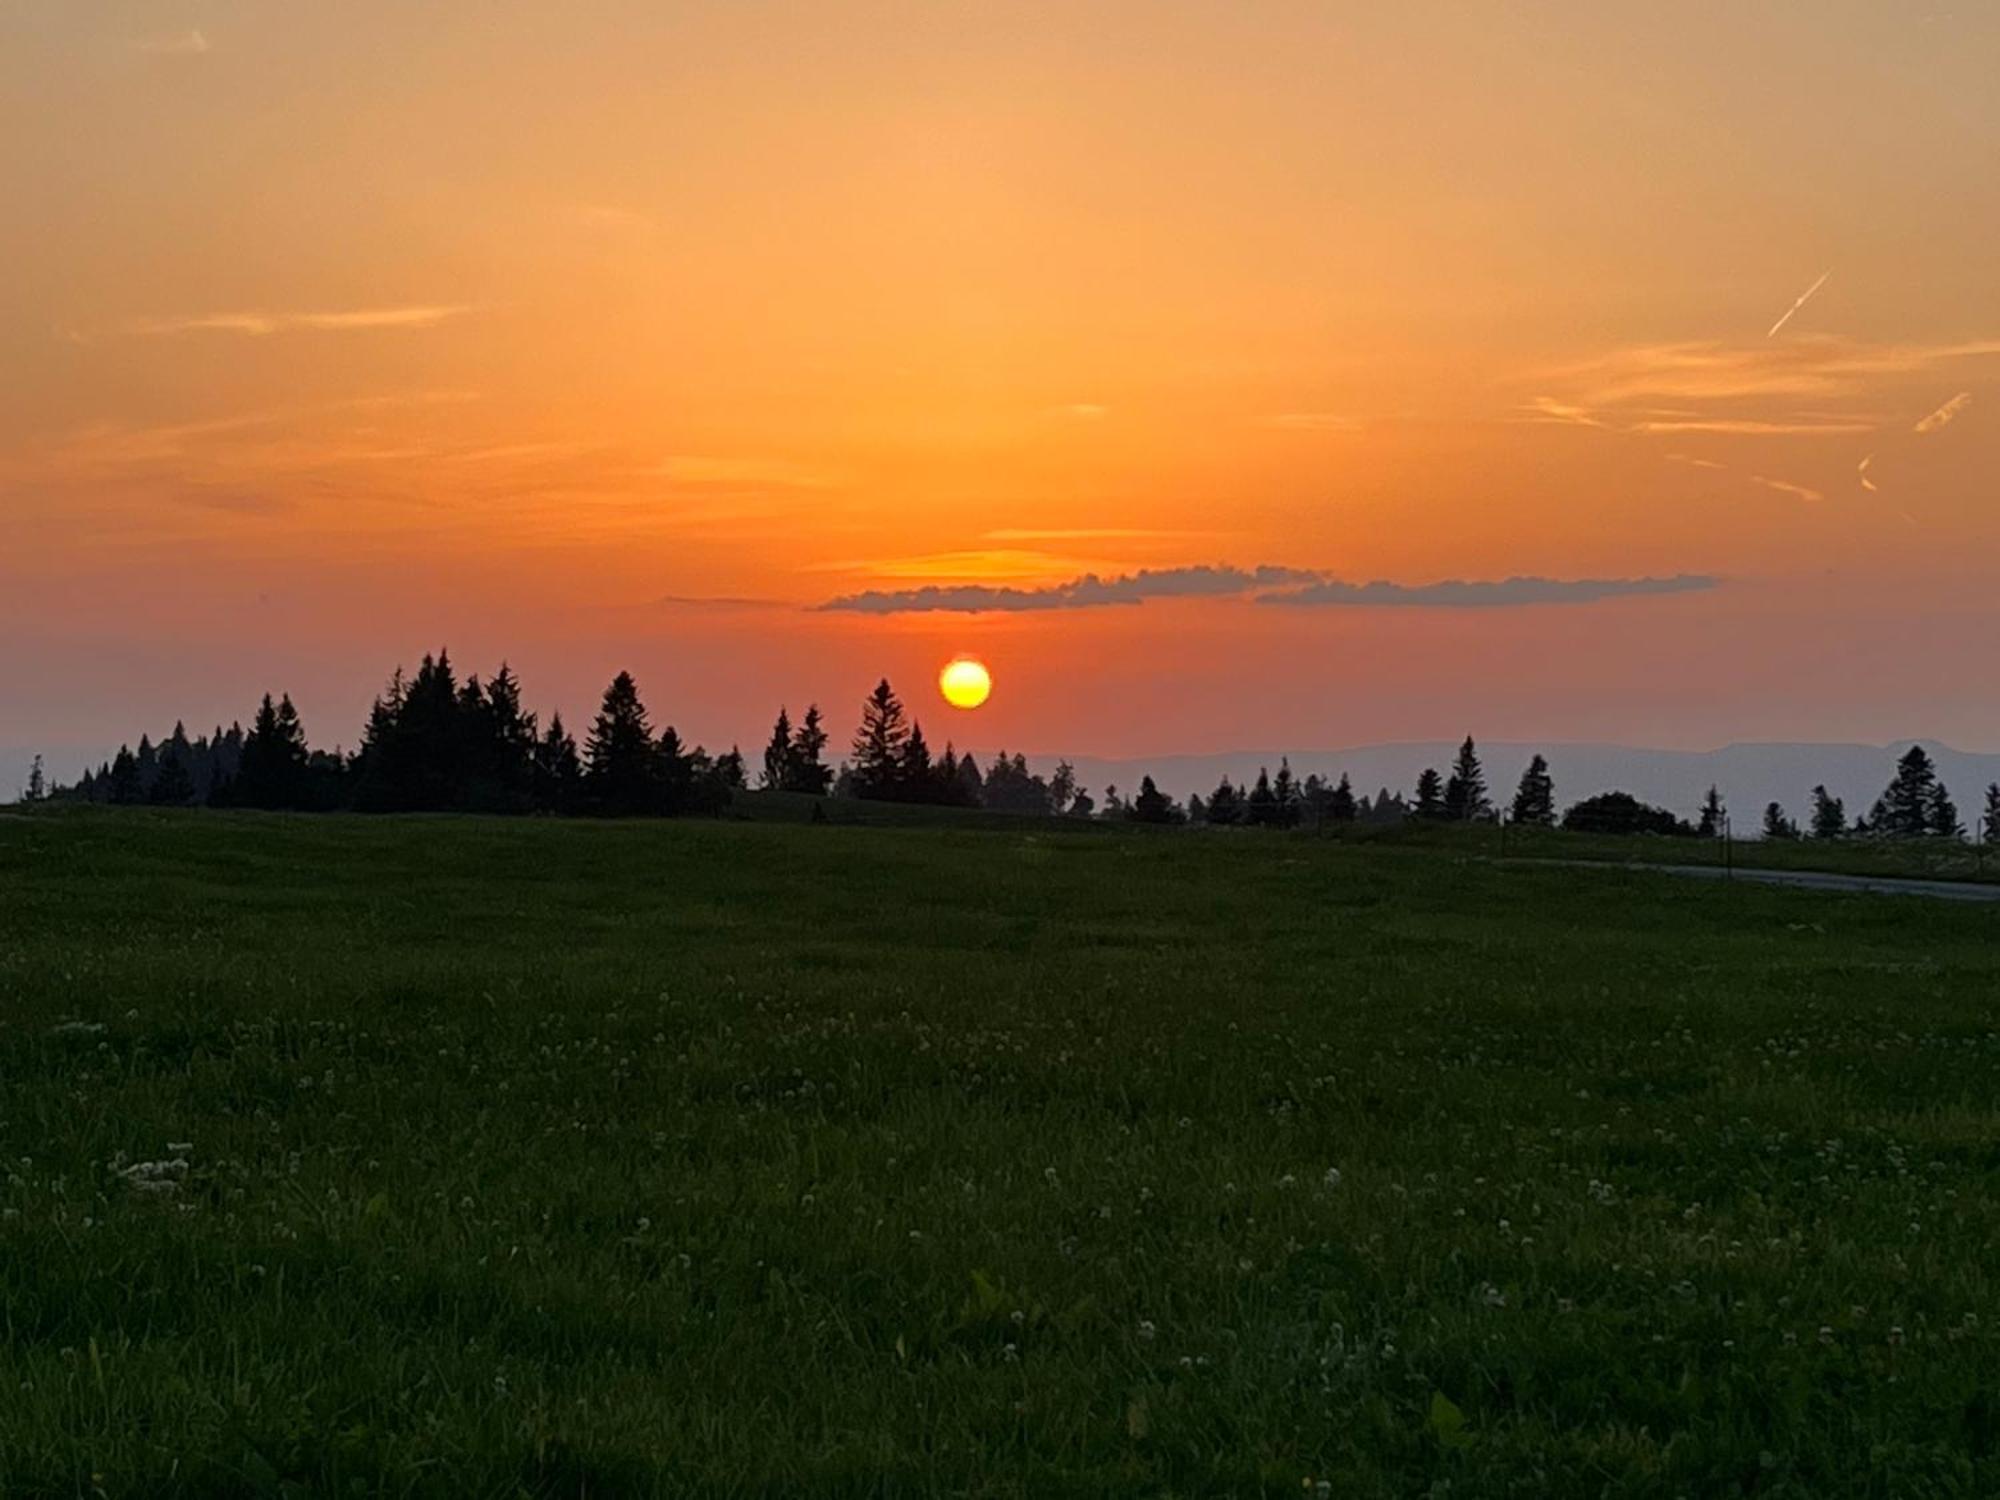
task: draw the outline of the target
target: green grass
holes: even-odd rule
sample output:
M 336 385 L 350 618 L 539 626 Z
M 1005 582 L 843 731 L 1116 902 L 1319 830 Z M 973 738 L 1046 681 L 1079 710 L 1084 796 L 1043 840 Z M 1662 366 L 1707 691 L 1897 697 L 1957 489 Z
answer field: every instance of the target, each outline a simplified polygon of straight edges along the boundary
M 78 813 L 0 821 L 0 1495 L 1070 1495 L 1973 1496 L 2000 1492 L 2000 944 L 2000 911 L 1492 862 L 1467 849 L 1131 832 Z

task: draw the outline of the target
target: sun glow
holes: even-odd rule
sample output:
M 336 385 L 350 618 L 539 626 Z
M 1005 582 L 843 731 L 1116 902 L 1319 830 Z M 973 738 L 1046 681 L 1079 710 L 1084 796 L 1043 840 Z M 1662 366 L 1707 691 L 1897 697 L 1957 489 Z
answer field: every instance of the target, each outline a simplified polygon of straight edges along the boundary
M 990 695 L 992 683 L 990 673 L 983 663 L 972 657 L 956 657 L 940 671 L 939 682 L 941 693 L 947 702 L 957 708 L 969 710 L 981 706 Z

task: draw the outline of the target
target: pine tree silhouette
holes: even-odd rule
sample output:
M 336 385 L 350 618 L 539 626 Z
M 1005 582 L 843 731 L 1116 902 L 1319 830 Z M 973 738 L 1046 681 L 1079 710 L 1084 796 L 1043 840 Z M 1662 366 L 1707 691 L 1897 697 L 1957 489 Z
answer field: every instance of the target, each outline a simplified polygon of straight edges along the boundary
M 1554 784 L 1545 757 L 1538 753 L 1534 755 L 1520 780 L 1510 811 L 1510 819 L 1514 824 L 1541 827 L 1552 827 L 1556 817 Z

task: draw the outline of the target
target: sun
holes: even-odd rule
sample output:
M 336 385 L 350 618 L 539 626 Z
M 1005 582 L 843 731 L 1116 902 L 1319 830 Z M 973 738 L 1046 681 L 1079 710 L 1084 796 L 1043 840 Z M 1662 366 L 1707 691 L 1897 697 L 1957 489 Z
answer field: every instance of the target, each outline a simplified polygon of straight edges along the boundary
M 975 657 L 959 656 L 947 663 L 939 674 L 939 686 L 944 699 L 954 707 L 967 710 L 974 709 L 983 704 L 990 695 L 992 684 L 991 676 L 985 665 Z

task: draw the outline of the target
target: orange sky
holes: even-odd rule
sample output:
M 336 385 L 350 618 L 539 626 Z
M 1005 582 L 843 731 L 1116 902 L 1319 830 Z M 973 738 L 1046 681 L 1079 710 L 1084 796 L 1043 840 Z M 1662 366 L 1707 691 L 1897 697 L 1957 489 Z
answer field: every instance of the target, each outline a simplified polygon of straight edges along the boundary
M 84 746 L 245 715 L 264 688 L 290 688 L 316 742 L 349 741 L 388 668 L 444 641 L 469 668 L 512 658 L 534 703 L 580 721 L 620 665 L 691 740 L 758 743 L 779 701 L 823 700 L 843 737 L 861 693 L 885 670 L 918 702 L 934 739 L 1106 755 L 1459 735 L 1704 745 L 1742 738 L 1940 738 L 2000 748 L 2000 89 L 2000 10 L 1812 0 L 1743 4 L 932 3 L 402 0 L 0 0 L 0 747 Z M 929 682 L 954 651 L 985 655 L 999 686 L 977 716 L 950 718 Z M 1082 574 L 1164 573 L 1133 602 L 1025 608 Z M 1428 586 L 1516 578 L 1612 581 L 1564 603 L 1519 585 L 1466 604 Z M 1295 570 L 1291 581 L 1185 598 L 1192 565 Z M 897 610 L 926 585 L 1015 588 L 983 612 Z M 1341 602 L 1259 602 L 1318 580 L 1396 587 Z M 1686 575 L 1707 586 L 1634 593 L 1629 582 Z

